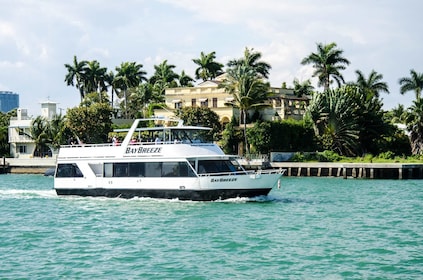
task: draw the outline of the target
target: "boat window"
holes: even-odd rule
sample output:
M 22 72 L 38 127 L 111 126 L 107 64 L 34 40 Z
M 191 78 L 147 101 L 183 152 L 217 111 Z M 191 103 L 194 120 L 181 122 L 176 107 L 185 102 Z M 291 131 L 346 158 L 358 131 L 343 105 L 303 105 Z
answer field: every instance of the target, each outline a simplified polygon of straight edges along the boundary
M 141 162 L 132 162 L 130 163 L 129 164 L 129 177 L 144 177 L 145 175 L 145 163 Z
M 88 164 L 89 166 L 96 176 L 97 177 L 101 177 L 103 175 L 103 171 L 102 168 L 104 166 L 100 163 L 90 163 Z
M 127 163 L 114 163 L 113 168 L 113 177 L 128 177 L 129 175 L 129 164 Z
M 230 160 L 199 160 L 198 163 L 198 173 L 200 174 L 213 173 L 221 173 L 236 172 L 237 170 L 236 168 Z
M 186 162 L 133 162 L 129 163 L 104 163 L 104 177 L 195 177 L 196 175 L 190 165 Z
M 104 163 L 104 177 L 113 177 L 113 163 Z
M 179 141 L 185 143 L 210 143 L 211 141 L 208 130 L 195 130 L 177 129 L 173 129 L 172 132 L 172 139 L 176 141 Z
M 57 168 L 56 177 L 83 177 L 83 175 L 81 171 L 75 163 L 72 163 L 68 164 L 58 164 Z

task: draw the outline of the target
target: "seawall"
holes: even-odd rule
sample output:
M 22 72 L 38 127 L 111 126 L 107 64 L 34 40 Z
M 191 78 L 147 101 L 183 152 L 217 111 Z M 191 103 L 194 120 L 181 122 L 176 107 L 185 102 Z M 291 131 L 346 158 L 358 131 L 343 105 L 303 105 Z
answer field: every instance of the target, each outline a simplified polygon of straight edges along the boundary
M 27 174 L 43 174 L 49 169 L 55 167 L 56 163 L 56 158 L 28 158 L 23 159 L 17 158 L 6 158 L 1 161 L 0 167 L 0 173 L 4 173 Z

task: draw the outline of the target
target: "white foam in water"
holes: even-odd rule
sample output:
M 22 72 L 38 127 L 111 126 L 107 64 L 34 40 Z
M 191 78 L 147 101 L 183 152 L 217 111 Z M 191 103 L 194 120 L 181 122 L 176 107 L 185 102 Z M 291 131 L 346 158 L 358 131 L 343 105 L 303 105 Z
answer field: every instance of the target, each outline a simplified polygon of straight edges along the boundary
M 0 198 L 15 198 L 19 199 L 20 198 L 25 199 L 37 197 L 44 198 L 48 198 L 57 197 L 56 191 L 52 189 L 50 190 L 31 190 L 13 189 L 10 189 L 6 190 L 0 190 Z

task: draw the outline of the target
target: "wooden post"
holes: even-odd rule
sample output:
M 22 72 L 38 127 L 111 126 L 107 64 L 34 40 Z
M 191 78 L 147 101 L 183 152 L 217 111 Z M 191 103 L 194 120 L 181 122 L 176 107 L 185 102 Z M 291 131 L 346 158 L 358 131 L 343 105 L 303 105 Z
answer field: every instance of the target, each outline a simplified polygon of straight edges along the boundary
M 398 170 L 399 174 L 398 179 L 403 179 L 403 174 L 402 173 L 403 169 L 402 168 L 398 168 Z

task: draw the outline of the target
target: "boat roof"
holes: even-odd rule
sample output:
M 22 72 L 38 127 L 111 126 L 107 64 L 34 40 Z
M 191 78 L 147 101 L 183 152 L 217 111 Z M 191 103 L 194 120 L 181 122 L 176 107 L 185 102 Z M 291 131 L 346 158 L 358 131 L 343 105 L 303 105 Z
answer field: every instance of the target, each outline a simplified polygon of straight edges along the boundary
M 213 129 L 205 127 L 189 126 L 156 126 L 154 127 L 147 127 L 137 128 L 134 130 L 138 132 L 141 131 L 148 131 L 167 130 L 208 130 L 208 131 Z M 124 129 L 115 129 L 112 131 L 117 132 L 127 132 L 131 129 L 130 128 L 126 128 Z
M 146 131 L 169 130 L 208 130 L 209 132 L 213 128 L 198 126 L 185 126 L 183 123 L 185 122 L 181 119 L 165 117 L 152 117 L 150 118 L 146 118 L 138 119 L 134 120 L 137 121 L 137 127 L 134 131 Z M 151 121 L 158 123 L 154 126 L 144 127 L 138 127 L 139 123 L 145 122 L 149 122 Z M 119 129 L 114 129 L 114 132 L 128 132 L 132 127 L 131 128 Z M 169 125 L 171 124 L 175 124 L 176 122 L 176 125 Z

